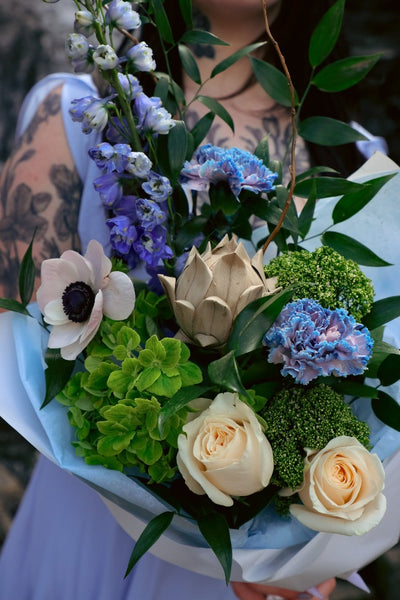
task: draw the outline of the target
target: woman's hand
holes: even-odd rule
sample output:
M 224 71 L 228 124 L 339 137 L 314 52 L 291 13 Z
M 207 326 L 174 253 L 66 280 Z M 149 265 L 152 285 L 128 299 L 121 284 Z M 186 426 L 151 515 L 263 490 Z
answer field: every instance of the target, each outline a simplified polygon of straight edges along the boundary
M 236 582 L 232 582 L 231 586 L 236 596 L 241 600 L 264 600 L 270 596 L 276 596 L 288 600 L 322 600 L 329 600 L 330 593 L 334 590 L 336 583 L 335 579 L 331 579 L 315 587 L 315 591 L 318 591 L 318 596 L 308 592 L 298 592 L 282 588 L 267 586 L 255 583 Z

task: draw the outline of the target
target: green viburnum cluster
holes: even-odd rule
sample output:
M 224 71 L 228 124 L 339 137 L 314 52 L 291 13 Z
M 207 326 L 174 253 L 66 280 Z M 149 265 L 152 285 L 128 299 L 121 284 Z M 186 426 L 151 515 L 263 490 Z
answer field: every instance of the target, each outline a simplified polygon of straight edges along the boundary
M 343 396 L 325 384 L 321 384 L 311 388 L 293 387 L 279 391 L 260 413 L 265 422 L 265 433 L 273 449 L 274 463 L 274 474 L 271 482 L 279 487 L 287 487 L 294 489 L 301 485 L 303 478 L 303 461 L 305 454 L 304 449 L 321 450 L 333 438 L 344 435 L 357 438 L 364 446 L 369 447 L 369 426 L 355 417 L 349 405 L 344 402 Z
M 104 319 L 96 337 L 88 347 L 84 371 L 76 373 L 57 397 L 58 401 L 67 406 L 70 423 L 76 430 L 77 439 L 73 443 L 79 456 L 83 456 L 88 464 L 100 464 L 106 467 L 119 470 L 136 468 L 158 483 L 172 479 L 176 473 L 177 438 L 186 419 L 187 409 L 183 408 L 170 416 L 160 433 L 158 423 L 160 411 L 164 403 L 184 387 L 195 385 L 202 381 L 202 373 L 198 366 L 189 361 L 190 353 L 188 348 L 182 341 L 169 337 L 159 338 L 153 334 L 142 343 L 138 333 L 131 323 L 111 321 Z
M 362 272 L 357 263 L 344 257 L 328 246 L 323 246 L 310 253 L 305 250 L 286 252 L 271 260 L 265 268 L 266 277 L 278 277 L 278 285 L 286 287 L 295 283 L 296 289 L 293 300 L 304 298 L 311 298 L 317 301 L 326 309 L 345 308 L 359 323 L 369 311 L 373 302 L 374 290 L 371 282 Z

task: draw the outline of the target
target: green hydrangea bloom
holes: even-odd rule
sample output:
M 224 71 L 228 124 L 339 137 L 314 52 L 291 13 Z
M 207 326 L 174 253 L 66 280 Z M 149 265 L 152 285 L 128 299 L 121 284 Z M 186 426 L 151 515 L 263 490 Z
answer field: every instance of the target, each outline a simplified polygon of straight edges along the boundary
M 286 252 L 271 260 L 265 268 L 266 277 L 277 277 L 279 285 L 283 287 L 296 284 L 294 300 L 304 298 L 311 298 L 317 301 L 326 309 L 345 308 L 359 323 L 369 311 L 373 302 L 374 290 L 371 282 L 363 273 L 357 263 L 344 257 L 328 246 L 323 246 L 312 252 L 304 250 Z
M 280 487 L 289 487 L 293 489 L 301 485 L 303 478 L 303 469 L 304 449 L 309 448 L 317 450 L 323 449 L 331 439 L 340 436 L 349 436 L 357 438 L 364 446 L 369 447 L 369 426 L 355 417 L 349 405 L 344 402 L 343 396 L 324 384 L 313 387 L 296 386 L 281 390 L 272 399 L 260 413 L 265 422 L 265 434 L 272 446 L 275 468 L 272 482 Z

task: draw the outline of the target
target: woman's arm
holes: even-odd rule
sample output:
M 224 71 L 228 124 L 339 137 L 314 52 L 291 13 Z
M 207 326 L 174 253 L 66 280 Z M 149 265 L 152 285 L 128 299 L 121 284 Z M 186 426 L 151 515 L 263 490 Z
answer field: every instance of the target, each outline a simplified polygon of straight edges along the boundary
M 82 185 L 73 161 L 66 137 L 61 110 L 61 86 L 57 86 L 44 100 L 39 106 L 34 117 L 16 144 L 11 156 L 6 163 L 0 177 L 0 297 L 16 298 L 18 294 L 18 277 L 21 260 L 35 232 L 33 254 L 38 276 L 41 260 L 51 257 L 57 257 L 66 249 L 80 249 L 77 228 Z M 35 288 L 39 285 L 38 277 Z

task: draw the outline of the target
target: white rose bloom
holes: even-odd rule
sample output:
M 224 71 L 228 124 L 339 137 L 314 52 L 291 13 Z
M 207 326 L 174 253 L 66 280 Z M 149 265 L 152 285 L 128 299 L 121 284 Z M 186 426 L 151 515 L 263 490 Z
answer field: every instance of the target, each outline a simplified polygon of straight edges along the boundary
M 187 422 L 178 438 L 178 449 L 177 461 L 178 467 L 189 489 L 196 494 L 207 494 L 214 503 L 225 506 L 233 505 L 232 496 L 247 496 L 263 489 L 268 485 L 273 471 L 273 457 L 271 447 L 253 410 L 239 399 L 237 394 L 228 392 L 218 394 L 210 406 L 197 417 Z
M 384 485 L 384 469 L 378 456 L 369 452 L 355 437 L 341 436 L 330 441 L 325 448 L 315 453 L 309 452 L 306 461 L 303 486 L 298 492 L 304 505 L 295 504 L 290 507 L 291 514 L 310 529 L 322 532 L 349 535 L 362 535 L 377 525 L 384 515 L 386 508 L 386 500 L 382 492 Z

